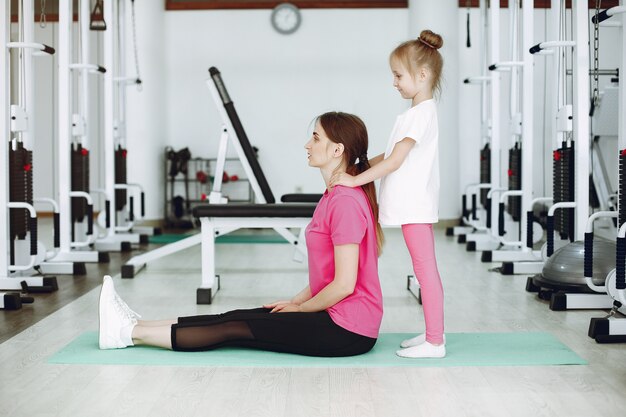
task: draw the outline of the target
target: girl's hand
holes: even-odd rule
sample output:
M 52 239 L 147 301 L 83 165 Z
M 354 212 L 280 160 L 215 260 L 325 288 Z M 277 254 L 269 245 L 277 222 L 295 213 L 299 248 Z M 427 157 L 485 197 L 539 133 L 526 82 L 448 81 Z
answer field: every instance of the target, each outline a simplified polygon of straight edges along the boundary
M 355 182 L 355 177 L 348 174 L 344 172 L 336 173 L 331 177 L 329 184 L 331 188 L 335 186 L 340 185 L 346 186 L 352 188 L 357 187 L 356 180 Z
M 290 303 L 288 304 L 282 304 L 278 306 L 274 307 L 274 309 L 269 313 L 278 313 L 297 312 L 301 312 L 301 307 L 296 304 Z

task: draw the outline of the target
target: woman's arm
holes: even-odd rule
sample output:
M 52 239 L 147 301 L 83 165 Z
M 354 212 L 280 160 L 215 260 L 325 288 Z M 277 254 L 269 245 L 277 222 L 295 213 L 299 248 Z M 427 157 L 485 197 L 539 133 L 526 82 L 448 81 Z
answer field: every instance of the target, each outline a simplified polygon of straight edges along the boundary
M 405 160 L 409 152 L 416 143 L 413 139 L 407 137 L 395 144 L 392 152 L 387 159 L 379 159 L 381 155 L 374 158 L 375 163 L 371 163 L 372 167 L 356 176 L 352 176 L 345 173 L 338 173 L 333 176 L 330 181 L 330 186 L 342 185 L 350 187 L 356 187 L 371 182 L 397 170 Z
M 282 300 L 273 302 L 268 304 L 264 304 L 263 307 L 267 309 L 272 309 L 272 313 L 280 310 L 286 306 L 290 304 L 299 305 L 311 298 L 310 286 L 307 285 L 303 290 L 296 295 L 290 300 Z
M 335 275 L 333 281 L 331 282 L 313 297 L 304 302 L 298 306 L 294 303 L 277 307 L 283 307 L 275 312 L 316 312 L 323 311 L 336 304 L 343 299 L 353 293 L 356 284 L 358 268 L 359 252 L 359 245 L 355 243 L 339 245 L 334 247 L 335 269 Z

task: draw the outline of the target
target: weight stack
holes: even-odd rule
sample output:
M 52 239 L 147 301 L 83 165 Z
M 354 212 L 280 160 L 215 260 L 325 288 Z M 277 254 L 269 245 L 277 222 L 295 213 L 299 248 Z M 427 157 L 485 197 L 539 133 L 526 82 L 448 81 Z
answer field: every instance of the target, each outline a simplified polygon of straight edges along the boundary
M 121 146 L 118 146 L 115 152 L 115 184 L 127 184 L 127 169 L 126 162 L 127 150 L 122 148 Z M 127 190 L 122 189 L 120 190 L 115 190 L 116 211 L 121 211 L 125 207 L 127 199 Z
M 33 204 L 32 167 L 32 151 L 26 150 L 21 142 L 17 142 L 15 151 L 9 142 L 9 167 L 10 171 L 9 182 L 9 201 L 14 202 L 24 202 L 29 204 Z M 26 233 L 30 230 L 29 225 L 29 212 L 25 209 L 10 209 L 10 240 L 13 241 L 16 237 L 21 240 L 26 239 Z
M 491 182 L 491 168 L 490 164 L 491 160 L 491 152 L 489 144 L 486 144 L 480 152 L 480 183 L 485 184 Z M 483 207 L 487 210 L 487 195 L 489 191 L 488 189 L 480 189 L 480 202 Z
M 71 156 L 71 191 L 81 191 L 89 193 L 89 154 L 87 149 L 83 148 L 81 144 L 72 145 Z M 87 201 L 81 197 L 71 197 L 72 211 L 72 223 L 78 222 L 82 222 L 87 213 Z
M 619 221 L 618 228 L 626 222 L 626 149 L 622 149 L 619 155 L 619 196 L 618 205 L 619 203 L 618 212 Z
M 519 143 L 516 143 L 514 147 L 509 150 L 509 160 L 508 183 L 509 190 L 521 190 L 521 158 L 522 152 Z M 508 198 L 507 212 L 511 215 L 514 221 L 520 221 L 521 217 L 521 196 L 513 196 Z

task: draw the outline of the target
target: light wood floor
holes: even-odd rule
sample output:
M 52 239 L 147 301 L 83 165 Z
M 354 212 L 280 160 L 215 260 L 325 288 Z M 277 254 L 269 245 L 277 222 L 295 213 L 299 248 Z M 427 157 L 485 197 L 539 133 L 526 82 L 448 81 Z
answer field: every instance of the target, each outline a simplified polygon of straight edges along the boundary
M 479 254 L 469 253 L 438 229 L 436 238 L 440 271 L 444 281 L 446 301 L 446 331 L 451 332 L 498 332 L 549 331 L 590 363 L 585 366 L 326 369 L 300 368 L 202 368 L 184 367 L 51 365 L 46 362 L 48 357 L 84 331 L 97 329 L 97 288 L 91 291 L 0 345 L 0 416 L 23 416 L 298 416 L 429 416 L 626 416 L 626 345 L 599 345 L 586 336 L 590 317 L 601 317 L 603 312 L 579 311 L 551 312 L 545 303 L 524 291 L 526 277 L 507 277 L 487 271 L 489 265 L 480 263 Z M 133 280 L 115 279 L 118 291 L 131 307 L 149 319 L 169 318 L 179 315 L 219 312 L 238 307 L 256 307 L 262 303 L 291 296 L 306 284 L 306 268 L 290 261 L 292 252 L 288 245 L 218 245 L 218 270 L 222 277 L 222 288 L 212 306 L 196 306 L 194 296 L 200 277 L 200 252 L 198 247 L 153 263 Z M 410 263 L 399 230 L 387 230 L 387 245 L 379 264 L 386 302 L 382 332 L 417 332 L 423 329 L 421 309 L 405 288 Z

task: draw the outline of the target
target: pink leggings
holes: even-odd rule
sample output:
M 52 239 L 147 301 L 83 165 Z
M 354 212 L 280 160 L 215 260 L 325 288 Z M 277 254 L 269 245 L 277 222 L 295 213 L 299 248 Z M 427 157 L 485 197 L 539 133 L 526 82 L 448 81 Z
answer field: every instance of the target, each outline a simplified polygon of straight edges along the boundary
M 444 320 L 443 301 L 443 289 L 436 261 L 433 229 L 431 224 L 404 224 L 402 228 L 403 235 L 412 260 L 414 272 L 420 286 L 426 333 L 426 339 L 429 343 L 438 344 L 443 343 Z

